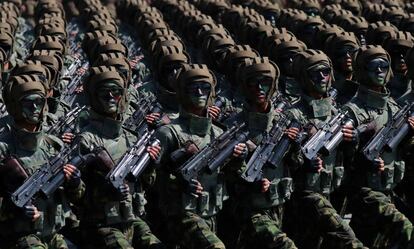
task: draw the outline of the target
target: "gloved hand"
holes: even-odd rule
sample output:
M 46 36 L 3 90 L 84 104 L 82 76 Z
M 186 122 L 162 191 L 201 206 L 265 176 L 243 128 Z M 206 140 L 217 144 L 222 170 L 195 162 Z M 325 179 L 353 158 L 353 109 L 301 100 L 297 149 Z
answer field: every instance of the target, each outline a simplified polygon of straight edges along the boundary
M 41 217 L 39 216 L 41 215 L 37 208 L 33 205 L 27 205 L 23 207 L 24 214 L 30 219 L 33 221 L 37 221 L 36 220 Z
M 374 169 L 379 170 L 377 171 L 383 172 L 385 168 L 385 164 L 383 159 L 381 158 L 377 158 L 379 159 L 374 159 L 373 163 L 374 167 Z
M 126 184 L 122 184 L 124 185 L 121 185 L 118 189 L 120 196 L 120 200 L 123 201 L 127 201 L 130 193 L 130 189 L 128 185 Z
M 203 188 L 201 184 L 198 180 L 192 178 L 188 184 L 188 192 L 193 196 L 197 198 L 202 194 Z
M 320 173 L 322 171 L 323 167 L 323 161 L 320 157 L 316 157 L 311 160 L 310 161 L 311 171 L 316 173 Z
M 358 133 L 356 129 L 351 125 L 347 124 L 349 125 L 344 125 L 342 128 L 342 130 L 344 141 L 351 142 L 357 142 L 358 140 Z
M 409 117 L 408 121 L 412 129 L 413 131 L 414 129 L 414 117 Z
M 221 112 L 221 109 L 219 107 L 215 106 L 209 106 L 207 109 L 209 115 L 213 120 L 217 120 Z
M 145 120 L 146 118 L 147 123 L 151 125 L 157 125 L 160 121 L 161 123 L 161 114 L 159 113 L 151 113 L 147 115 L 146 114 Z
M 81 173 L 79 169 L 74 166 L 70 164 L 66 164 L 63 168 L 63 169 L 65 176 L 66 186 L 75 188 L 80 185 L 81 179 Z
M 233 152 L 233 156 L 237 158 L 244 159 L 248 156 L 248 149 L 246 144 L 244 143 L 238 143 L 234 148 Z

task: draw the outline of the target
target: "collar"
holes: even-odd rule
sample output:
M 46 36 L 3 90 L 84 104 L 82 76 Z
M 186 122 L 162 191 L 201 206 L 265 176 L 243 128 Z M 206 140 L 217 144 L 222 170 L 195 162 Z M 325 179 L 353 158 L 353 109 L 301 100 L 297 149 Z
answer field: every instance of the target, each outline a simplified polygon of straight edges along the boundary
M 15 146 L 16 144 L 16 148 L 27 151 L 34 152 L 38 150 L 39 146 L 43 143 L 44 137 L 44 133 L 43 129 L 34 132 L 30 132 L 25 129 L 17 129 L 13 123 L 11 131 L 14 142 Z
M 94 127 L 97 132 L 107 138 L 113 139 L 118 137 L 121 135 L 122 129 L 123 120 L 116 120 L 102 115 L 92 110 L 90 110 L 90 114 L 89 123 Z
M 332 106 L 333 108 L 332 102 L 332 98 L 328 97 L 320 99 L 314 99 L 309 96 L 305 94 L 302 97 L 305 102 L 306 102 L 308 107 L 310 108 L 310 112 L 312 116 L 312 118 L 321 118 L 330 116 L 332 113 Z
M 298 81 L 297 81 L 292 77 L 286 76 L 282 76 L 284 77 L 281 77 L 280 81 L 284 81 L 285 91 L 287 95 L 300 96 L 302 92 L 301 86 L 300 85 Z
M 373 108 L 382 110 L 386 108 L 388 100 L 390 93 L 388 89 L 385 90 L 385 93 L 376 92 L 369 89 L 365 86 L 361 85 L 358 90 L 356 97 L 363 103 L 367 106 Z
M 189 131 L 191 134 L 195 134 L 200 136 L 204 136 L 208 134 L 208 133 L 211 129 L 212 123 L 212 119 L 209 117 L 203 117 L 195 115 L 187 112 L 181 108 L 179 117 L 187 127 Z
M 274 115 L 275 111 L 273 106 L 272 104 L 270 110 L 266 113 L 262 113 L 258 112 L 250 111 L 248 106 L 247 105 L 244 107 L 245 119 L 247 121 L 247 125 L 248 129 L 251 133 L 262 133 L 269 130 L 271 128 L 273 119 L 274 119 Z

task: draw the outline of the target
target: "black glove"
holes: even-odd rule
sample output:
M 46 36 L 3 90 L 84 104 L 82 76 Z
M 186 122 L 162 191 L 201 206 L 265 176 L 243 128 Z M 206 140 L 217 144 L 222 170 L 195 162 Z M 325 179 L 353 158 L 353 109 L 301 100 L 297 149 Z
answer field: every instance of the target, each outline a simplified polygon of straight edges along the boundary
M 73 173 L 71 178 L 70 180 L 66 182 L 66 186 L 70 188 L 74 188 L 78 187 L 81 182 L 81 171 L 78 169 L 76 169 Z
M 121 185 L 118 189 L 120 195 L 120 199 L 121 201 L 125 201 L 129 199 L 128 198 L 130 193 L 130 189 L 128 185 L 126 184 L 122 184 L 124 185 Z
M 201 183 L 197 180 L 192 178 L 188 184 L 188 193 L 197 198 L 200 194 L 203 188 L 202 189 Z
M 37 208 L 33 205 L 27 205 L 23 207 L 23 209 L 25 216 L 29 218 L 30 220 L 34 220 L 35 218 L 36 213 L 38 212 Z
M 320 172 L 320 171 L 322 167 L 322 159 L 320 157 L 316 157 L 310 160 L 310 171 L 316 173 Z

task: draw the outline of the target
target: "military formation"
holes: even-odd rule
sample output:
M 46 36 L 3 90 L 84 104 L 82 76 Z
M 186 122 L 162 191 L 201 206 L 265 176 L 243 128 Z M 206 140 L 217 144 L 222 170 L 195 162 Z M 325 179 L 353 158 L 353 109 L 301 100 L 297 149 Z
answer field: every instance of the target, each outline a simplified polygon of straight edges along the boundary
M 226 249 L 368 249 L 414 249 L 414 91 L 414 3 L 402 0 L 302 0 L 283 1 L 265 0 L 0 0 L 0 62 L 2 92 L 0 102 L 0 249 Z

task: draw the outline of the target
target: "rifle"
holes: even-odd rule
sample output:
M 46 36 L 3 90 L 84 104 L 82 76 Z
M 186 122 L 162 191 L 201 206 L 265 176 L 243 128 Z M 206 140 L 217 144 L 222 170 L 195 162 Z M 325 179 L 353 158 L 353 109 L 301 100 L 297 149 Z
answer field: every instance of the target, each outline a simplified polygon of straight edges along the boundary
M 179 171 L 184 179 L 188 181 L 195 179 L 202 170 L 205 170 L 210 173 L 214 172 L 232 155 L 234 148 L 238 143 L 242 143 L 247 141 L 249 132 L 245 131 L 246 123 L 239 124 L 235 124 L 225 132 L 218 137 L 214 140 L 208 145 L 199 151 L 188 160 L 180 167 Z
M 404 107 L 395 114 L 389 122 L 376 133 L 366 145 L 363 149 L 362 153 L 369 161 L 373 161 L 376 159 L 378 159 L 383 152 L 390 152 L 394 151 L 409 132 L 411 128 L 407 122 L 407 118 L 414 115 L 414 103 L 407 103 Z
M 150 113 L 157 113 L 161 111 L 161 107 L 157 102 L 155 97 L 149 97 L 147 98 L 141 98 L 138 104 L 131 102 L 131 106 L 135 109 L 134 113 L 126 120 L 123 126 L 124 128 L 141 137 L 146 133 L 149 128 L 146 120 L 145 116 Z
M 11 196 L 12 202 L 18 207 L 23 207 L 28 204 L 34 199 L 40 196 L 48 198 L 64 183 L 64 177 L 63 166 L 68 163 L 73 165 L 78 168 L 86 164 L 86 162 L 95 157 L 95 153 L 88 154 L 84 156 L 76 156 L 70 159 L 71 155 L 76 151 L 77 145 L 72 147 L 64 147 L 62 151 L 45 164 L 43 165 L 28 178 L 24 182 Z
M 316 157 L 318 153 L 322 153 L 324 155 L 329 155 L 339 144 L 343 139 L 342 126 L 346 124 L 353 124 L 353 120 L 346 118 L 347 112 L 340 112 L 334 116 L 317 131 L 305 144 L 302 149 L 302 151 L 305 157 L 310 160 Z
M 86 106 L 76 106 L 76 107 L 66 114 L 64 118 L 62 118 L 56 123 L 52 126 L 51 126 L 47 132 L 47 133 L 52 135 L 59 136 L 58 137 L 64 133 L 69 132 L 73 132 L 75 128 L 75 123 L 76 119 L 81 112 L 86 109 Z
M 145 169 L 148 165 L 150 160 L 150 156 L 146 149 L 147 145 L 150 144 L 150 146 L 155 146 L 160 144 L 160 141 L 156 139 L 150 143 L 153 134 L 154 134 L 154 130 L 150 131 L 147 130 L 146 134 L 139 139 L 124 155 L 114 168 L 113 167 L 106 177 L 112 184 L 117 190 L 123 183 L 124 185 L 124 181 L 128 176 L 131 179 L 137 179 L 139 176 Z
M 265 165 L 269 164 L 274 167 L 278 166 L 289 148 L 290 140 L 285 133 L 285 129 L 289 126 L 299 128 L 299 124 L 297 121 L 288 119 L 284 114 L 279 120 L 273 122 L 273 126 L 269 132 L 264 135 L 264 138 L 251 157 L 247 164 L 247 167 L 245 171 L 242 175 L 242 178 L 248 182 L 253 182 L 258 180 L 261 178 L 262 170 Z
M 7 106 L 3 103 L 0 103 L 0 118 L 1 118 L 5 117 L 8 113 L 6 107 Z
M 71 105 L 76 96 L 75 92 L 78 87 L 83 83 L 83 78 L 84 80 L 85 73 L 81 73 L 78 71 L 83 68 L 85 72 L 86 72 L 89 66 L 89 65 L 88 61 L 85 61 L 79 69 L 78 67 L 75 74 L 70 76 L 74 77 L 70 80 L 70 82 L 66 87 L 66 91 L 63 92 L 65 102 Z

